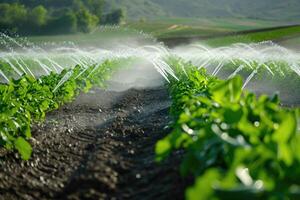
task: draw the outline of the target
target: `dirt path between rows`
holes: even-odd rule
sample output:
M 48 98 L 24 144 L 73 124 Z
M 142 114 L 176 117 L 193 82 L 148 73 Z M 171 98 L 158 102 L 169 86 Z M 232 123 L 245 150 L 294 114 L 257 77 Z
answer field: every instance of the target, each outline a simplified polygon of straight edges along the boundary
M 161 165 L 154 162 L 154 148 L 156 141 L 170 131 L 166 126 L 171 121 L 167 113 L 171 102 L 165 89 L 161 87 L 153 89 L 131 89 L 124 92 L 117 92 L 94 89 L 87 94 L 80 95 L 75 101 L 49 114 L 45 122 L 33 128 L 33 138 L 32 143 L 34 147 L 32 158 L 28 162 L 20 161 L 18 154 L 10 153 L 0 159 L 0 199 L 8 200 L 13 199 L 183 199 L 185 181 L 179 176 L 178 167 L 178 162 L 180 155 L 175 155 Z

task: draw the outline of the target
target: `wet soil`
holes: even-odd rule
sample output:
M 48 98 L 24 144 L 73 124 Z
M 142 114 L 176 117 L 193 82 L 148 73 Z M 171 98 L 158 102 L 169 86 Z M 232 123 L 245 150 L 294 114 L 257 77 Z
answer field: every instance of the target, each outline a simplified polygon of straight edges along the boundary
M 106 91 L 98 89 L 94 89 L 87 94 L 82 94 L 74 102 L 64 106 L 48 115 L 46 121 L 33 127 L 33 138 L 31 142 L 33 146 L 33 154 L 31 159 L 26 162 L 21 160 L 16 153 L 8 153 L 0 158 L 0 199 L 8 200 L 13 199 L 183 199 L 186 181 L 181 178 L 178 171 L 180 153 L 175 154 L 164 162 L 159 164 L 154 161 L 155 156 L 154 151 L 155 143 L 169 132 L 168 124 L 171 120 L 168 114 L 170 102 L 167 92 L 163 87 L 151 89 L 130 89 L 122 92 Z

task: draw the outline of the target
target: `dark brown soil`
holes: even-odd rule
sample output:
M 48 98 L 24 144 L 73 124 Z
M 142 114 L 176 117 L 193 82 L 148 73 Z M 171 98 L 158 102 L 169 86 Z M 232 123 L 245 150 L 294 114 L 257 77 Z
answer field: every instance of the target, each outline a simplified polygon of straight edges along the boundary
M 49 114 L 45 122 L 40 125 L 33 126 L 33 137 L 32 142 L 34 149 L 32 157 L 28 162 L 22 161 L 16 153 L 9 153 L 0 158 L 0 199 L 8 200 L 13 199 L 183 199 L 185 181 L 180 178 L 178 170 L 179 155 L 173 156 L 163 163 L 159 164 L 154 161 L 154 147 L 156 142 L 171 130 L 166 126 L 170 121 L 168 110 L 170 103 L 168 95 L 164 88 L 154 89 L 132 89 L 122 92 L 105 91 L 96 89 L 87 94 L 82 95 L 73 103 L 67 105 L 56 111 Z

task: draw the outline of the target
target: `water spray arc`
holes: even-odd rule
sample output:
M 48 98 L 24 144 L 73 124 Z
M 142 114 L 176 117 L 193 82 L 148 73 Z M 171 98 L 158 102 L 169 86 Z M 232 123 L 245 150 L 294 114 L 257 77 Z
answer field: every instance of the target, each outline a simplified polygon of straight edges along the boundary
M 10 78 L 17 78 L 25 74 L 35 77 L 52 73 L 60 73 L 63 69 L 70 68 L 80 65 L 86 69 L 90 67 L 94 67 L 91 73 L 106 60 L 119 59 L 129 59 L 131 58 L 142 59 L 152 64 L 155 69 L 168 81 L 170 76 L 177 78 L 173 70 L 167 61 L 171 57 L 175 57 L 179 58 L 184 62 L 191 62 L 200 68 L 205 68 L 210 69 L 212 75 L 217 76 L 224 70 L 230 71 L 227 78 L 231 78 L 246 69 L 251 70 L 246 78 L 245 76 L 244 88 L 259 72 L 259 70 L 266 70 L 272 77 L 277 73 L 284 75 L 290 72 L 295 73 L 300 76 L 300 53 L 294 52 L 277 45 L 271 42 L 266 42 L 251 44 L 244 44 L 240 43 L 225 47 L 213 48 L 198 44 L 194 44 L 183 46 L 173 49 L 168 49 L 163 45 L 158 43 L 150 45 L 144 45 L 137 47 L 133 47 L 122 45 L 111 49 L 95 48 L 90 48 L 86 49 L 77 47 L 75 45 L 69 46 L 61 46 L 47 49 L 47 50 L 28 42 L 21 42 L 2 33 L 0 35 L 2 53 L 0 53 L 0 82 L 8 82 Z M 56 88 L 57 89 L 70 77 L 66 75 L 61 81 Z

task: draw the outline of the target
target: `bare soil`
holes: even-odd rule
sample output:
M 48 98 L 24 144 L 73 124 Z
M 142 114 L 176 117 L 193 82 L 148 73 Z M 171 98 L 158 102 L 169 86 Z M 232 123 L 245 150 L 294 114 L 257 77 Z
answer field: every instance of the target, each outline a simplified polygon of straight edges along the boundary
M 186 181 L 180 177 L 178 169 L 180 153 L 176 153 L 164 162 L 159 164 L 154 161 L 155 156 L 154 151 L 156 141 L 171 131 L 167 126 L 171 120 L 168 114 L 170 103 L 167 91 L 162 87 L 151 89 L 131 89 L 121 92 L 107 91 L 98 89 L 94 89 L 87 94 L 80 95 L 75 102 L 68 104 L 49 114 L 44 122 L 33 127 L 33 156 L 28 162 L 22 161 L 16 153 L 7 153 L 0 157 L 0 199 L 8 200 L 13 199 L 148 199 L 183 199 Z

